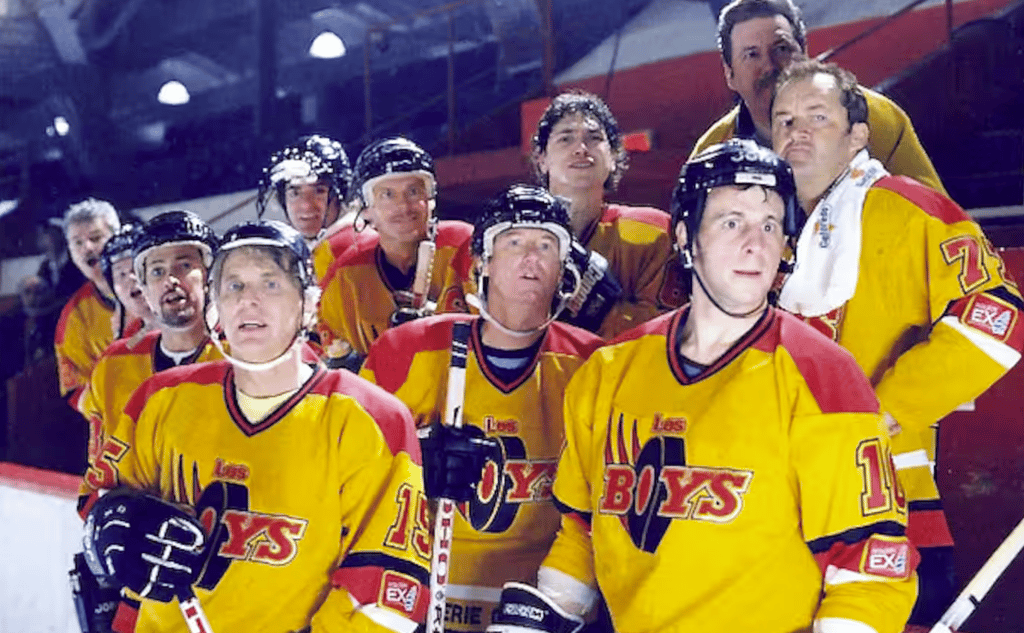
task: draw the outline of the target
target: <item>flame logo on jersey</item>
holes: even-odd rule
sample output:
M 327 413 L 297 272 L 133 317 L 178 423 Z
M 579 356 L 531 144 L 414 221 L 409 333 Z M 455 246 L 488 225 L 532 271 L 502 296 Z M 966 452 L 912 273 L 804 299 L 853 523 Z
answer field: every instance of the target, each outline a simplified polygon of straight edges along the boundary
M 627 443 L 624 414 L 619 413 L 617 424 L 610 418 L 605 448 L 604 488 L 598 510 L 602 514 L 616 515 L 636 547 L 650 553 L 655 553 L 672 520 L 692 520 L 716 523 L 728 523 L 734 520 L 743 509 L 743 497 L 753 480 L 753 472 L 744 470 L 687 466 L 685 439 L 669 435 L 654 435 L 641 446 L 637 430 L 640 422 L 634 418 Z M 678 420 L 683 418 L 663 416 L 655 414 L 655 421 Z

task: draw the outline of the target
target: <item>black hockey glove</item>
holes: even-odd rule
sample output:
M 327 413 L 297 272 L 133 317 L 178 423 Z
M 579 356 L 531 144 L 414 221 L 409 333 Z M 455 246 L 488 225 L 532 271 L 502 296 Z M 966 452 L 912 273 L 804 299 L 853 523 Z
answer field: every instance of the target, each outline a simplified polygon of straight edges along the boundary
M 166 602 L 189 593 L 204 560 L 205 531 L 197 520 L 178 507 L 161 499 L 136 492 L 113 492 L 100 497 L 86 518 L 84 542 L 86 563 L 98 579 L 110 579 L 145 598 Z
M 432 313 L 423 308 L 415 308 L 403 306 L 398 308 L 390 315 L 389 322 L 389 327 L 394 327 L 426 316 L 430 316 Z
M 73 568 L 68 572 L 76 612 L 82 633 L 111 633 L 113 620 L 120 601 L 120 587 L 108 578 L 97 578 L 89 568 L 86 562 L 84 553 L 76 553 L 73 559 Z
M 487 627 L 487 633 L 523 633 L 531 631 L 541 631 L 549 633 L 575 633 L 581 629 L 584 623 L 583 619 L 564 611 L 539 590 L 529 585 L 517 582 L 506 582 L 503 587 L 499 605 L 492 611 L 492 624 Z
M 470 425 L 465 425 L 458 428 L 435 422 L 419 431 L 423 460 L 423 475 L 427 498 L 447 498 L 458 502 L 470 500 L 482 475 L 482 470 L 488 453 L 497 447 L 497 441 L 487 437 L 480 428 Z
M 599 253 L 587 250 L 574 240 L 570 253 L 574 263 L 581 274 L 580 284 L 567 305 L 567 313 L 563 312 L 561 320 L 595 333 L 615 303 L 621 298 L 623 293 L 621 285 L 609 268 L 607 259 Z

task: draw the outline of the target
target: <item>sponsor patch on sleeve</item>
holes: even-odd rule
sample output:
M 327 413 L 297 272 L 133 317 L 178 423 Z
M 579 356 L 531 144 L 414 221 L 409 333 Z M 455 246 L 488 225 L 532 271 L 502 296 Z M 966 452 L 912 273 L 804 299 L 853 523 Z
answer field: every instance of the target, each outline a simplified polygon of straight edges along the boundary
M 1017 325 L 1018 312 L 1014 307 L 988 294 L 979 294 L 972 297 L 961 314 L 960 319 L 963 324 L 985 333 L 1002 342 L 1007 342 Z
M 392 571 L 386 571 L 382 576 L 378 603 L 384 606 L 399 612 L 409 617 L 413 617 L 416 613 L 418 600 L 420 596 L 421 586 L 416 580 L 409 576 Z
M 860 568 L 860 573 L 892 579 L 904 579 L 908 577 L 911 569 L 909 560 L 910 550 L 909 543 L 903 538 L 880 535 L 872 535 L 864 546 Z

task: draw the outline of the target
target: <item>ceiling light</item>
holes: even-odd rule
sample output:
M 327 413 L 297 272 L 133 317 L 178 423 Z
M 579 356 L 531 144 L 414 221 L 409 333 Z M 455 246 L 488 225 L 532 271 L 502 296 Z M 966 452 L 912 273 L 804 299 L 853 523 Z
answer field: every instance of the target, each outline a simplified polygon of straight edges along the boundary
M 70 129 L 70 126 L 67 120 L 62 116 L 55 116 L 53 123 L 53 128 L 57 135 L 62 137 L 67 135 Z
M 339 58 L 345 55 L 346 49 L 343 41 L 334 33 L 330 31 L 324 31 L 317 36 L 313 41 L 309 49 L 310 56 L 322 59 L 332 59 Z
M 165 83 L 160 89 L 158 96 L 158 102 L 169 105 L 182 105 L 189 102 L 190 96 L 186 87 L 180 82 L 176 80 L 172 80 Z

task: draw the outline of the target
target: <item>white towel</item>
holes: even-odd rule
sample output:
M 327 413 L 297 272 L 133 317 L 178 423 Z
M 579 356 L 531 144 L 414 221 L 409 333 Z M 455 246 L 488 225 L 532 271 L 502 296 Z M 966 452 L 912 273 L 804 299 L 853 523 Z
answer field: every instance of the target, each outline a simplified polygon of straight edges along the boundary
M 862 236 L 862 209 L 867 192 L 876 181 L 889 174 L 878 160 L 871 159 L 866 149 L 860 151 L 853 159 L 849 169 L 818 204 L 808 219 L 798 239 L 795 270 L 786 280 L 780 293 L 779 304 L 784 310 L 804 316 L 821 316 L 844 305 L 853 295 L 857 285 Z

